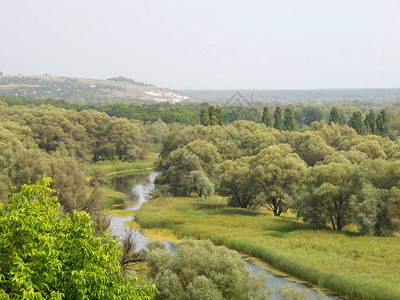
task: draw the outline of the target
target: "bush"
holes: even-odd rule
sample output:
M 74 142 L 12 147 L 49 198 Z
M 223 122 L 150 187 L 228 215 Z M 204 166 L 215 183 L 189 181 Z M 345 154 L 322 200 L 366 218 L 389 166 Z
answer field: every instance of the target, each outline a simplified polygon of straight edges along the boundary
M 223 247 L 217 247 L 207 240 L 196 240 L 184 239 L 183 242 L 176 245 L 176 255 L 169 254 L 164 248 L 159 246 L 153 247 L 145 253 L 149 268 L 149 276 L 154 278 L 159 291 L 156 297 L 157 299 L 195 299 L 201 300 L 214 299 L 269 299 L 270 291 L 266 285 L 266 281 L 265 277 L 253 277 L 238 253 Z M 181 295 L 181 288 L 180 283 L 185 293 Z M 174 298 L 169 298 L 169 295 L 174 295 Z

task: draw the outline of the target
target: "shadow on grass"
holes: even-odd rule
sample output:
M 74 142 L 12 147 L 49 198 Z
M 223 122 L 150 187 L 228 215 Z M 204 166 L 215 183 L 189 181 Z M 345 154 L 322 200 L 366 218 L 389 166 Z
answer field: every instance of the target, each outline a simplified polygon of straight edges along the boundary
M 225 215 L 237 215 L 252 216 L 256 216 L 261 215 L 261 213 L 253 210 L 237 208 L 230 208 L 228 209 L 223 209 L 219 211 L 218 210 L 218 214 Z

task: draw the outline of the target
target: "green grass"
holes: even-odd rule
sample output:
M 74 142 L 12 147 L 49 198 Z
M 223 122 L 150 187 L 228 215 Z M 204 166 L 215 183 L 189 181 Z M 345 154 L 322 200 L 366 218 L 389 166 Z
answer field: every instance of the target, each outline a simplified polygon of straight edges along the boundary
M 116 174 L 122 172 L 136 171 L 149 170 L 153 169 L 158 158 L 159 153 L 150 153 L 146 155 L 145 160 L 140 160 L 133 162 L 122 162 L 118 160 L 108 161 L 101 161 L 87 165 L 85 169 L 86 174 L 90 174 L 91 169 L 94 167 L 99 167 L 103 169 L 107 173 L 110 175 Z
M 311 225 L 300 222 L 292 216 L 285 217 L 274 217 L 269 212 L 248 210 L 226 207 L 224 199 L 220 198 L 206 201 L 189 198 L 158 198 L 150 201 L 142 206 L 140 210 L 136 212 L 136 219 L 142 228 L 167 228 L 180 237 L 189 236 L 196 238 L 207 238 L 220 245 L 224 245 L 228 247 L 262 259 L 276 268 L 302 279 L 350 298 L 371 299 L 400 299 L 400 237 L 372 237 L 362 236 L 349 232 L 337 232 L 325 229 L 319 229 Z

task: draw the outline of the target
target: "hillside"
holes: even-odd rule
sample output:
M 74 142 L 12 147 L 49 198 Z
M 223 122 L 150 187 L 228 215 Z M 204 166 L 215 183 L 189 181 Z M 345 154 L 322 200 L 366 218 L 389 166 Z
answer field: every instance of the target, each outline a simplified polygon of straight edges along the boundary
M 63 99 L 69 102 L 78 102 L 92 104 L 102 104 L 116 102 L 130 102 L 134 101 L 157 102 L 179 103 L 190 98 L 171 90 L 156 87 L 152 85 L 136 82 L 131 79 L 120 77 L 116 77 L 105 80 L 51 76 L 5 75 L 7 76 L 0 76 L 0 95 L 7 96 L 17 96 L 28 97 L 36 99 L 40 98 Z

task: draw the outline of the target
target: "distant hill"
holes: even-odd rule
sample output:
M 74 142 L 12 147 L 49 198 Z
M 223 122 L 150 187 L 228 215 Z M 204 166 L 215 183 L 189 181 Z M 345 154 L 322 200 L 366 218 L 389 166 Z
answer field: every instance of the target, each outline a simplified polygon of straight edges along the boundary
M 160 102 L 179 103 L 190 98 L 174 91 L 135 81 L 131 79 L 123 77 L 110 78 L 106 80 L 49 76 L 4 75 L 0 77 L 0 95 L 5 96 L 16 96 L 27 97 L 37 99 L 42 98 L 63 99 L 69 102 L 76 102 L 92 104 L 101 104 L 117 102 L 130 102 L 134 101 L 149 102 Z
M 271 102 L 296 103 L 300 102 L 317 103 L 326 103 L 330 101 L 339 102 L 380 102 L 391 103 L 400 102 L 400 88 L 396 88 L 394 89 L 324 89 L 302 90 L 223 90 L 180 90 L 181 93 L 193 99 L 211 102 L 222 102 L 229 101 L 238 92 L 246 99 L 249 101 L 258 102 Z

